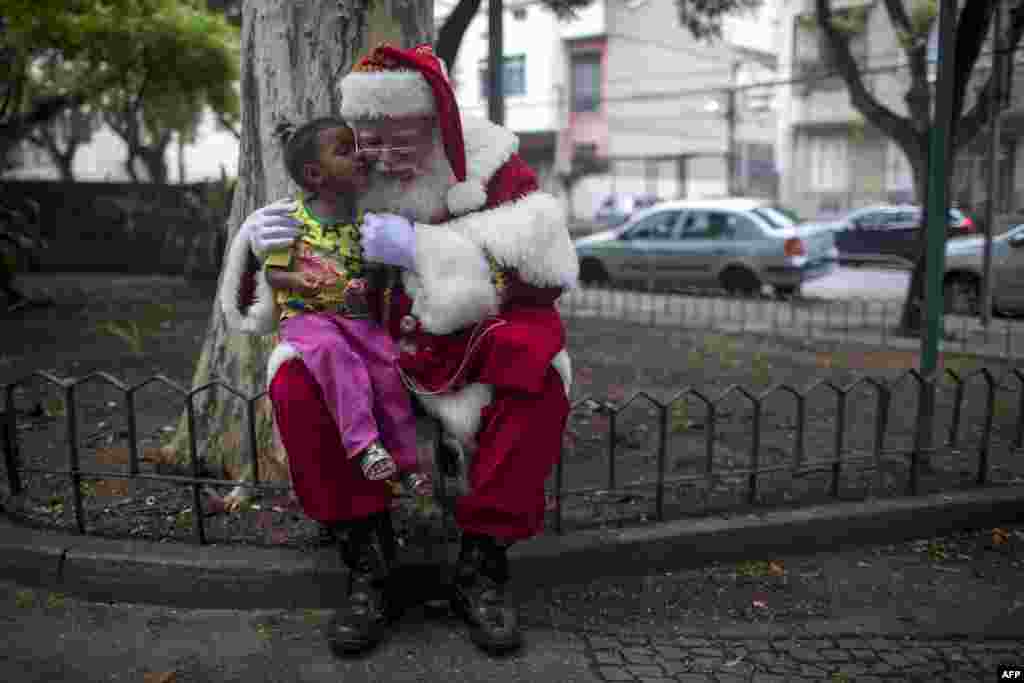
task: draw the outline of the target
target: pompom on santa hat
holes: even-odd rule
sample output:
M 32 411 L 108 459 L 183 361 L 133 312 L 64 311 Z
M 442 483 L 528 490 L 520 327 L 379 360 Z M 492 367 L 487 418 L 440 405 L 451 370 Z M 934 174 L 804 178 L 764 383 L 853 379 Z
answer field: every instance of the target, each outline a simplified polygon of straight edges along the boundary
M 363 57 L 340 83 L 342 116 L 351 121 L 387 117 L 433 116 L 440 131 L 442 145 L 457 182 L 446 194 L 446 205 L 454 216 L 482 207 L 486 202 L 485 179 L 468 178 L 463 134 L 459 109 L 444 64 L 434 53 L 430 45 L 424 44 L 405 50 L 382 44 Z

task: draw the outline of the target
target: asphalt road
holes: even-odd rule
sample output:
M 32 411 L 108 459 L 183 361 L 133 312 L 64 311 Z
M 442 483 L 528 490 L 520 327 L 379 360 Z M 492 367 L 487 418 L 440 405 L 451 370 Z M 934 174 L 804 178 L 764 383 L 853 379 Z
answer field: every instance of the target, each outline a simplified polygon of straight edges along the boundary
M 877 300 L 903 300 L 910 280 L 910 270 L 897 268 L 875 268 L 842 266 L 835 273 L 803 286 L 804 296 L 834 300 L 866 299 Z

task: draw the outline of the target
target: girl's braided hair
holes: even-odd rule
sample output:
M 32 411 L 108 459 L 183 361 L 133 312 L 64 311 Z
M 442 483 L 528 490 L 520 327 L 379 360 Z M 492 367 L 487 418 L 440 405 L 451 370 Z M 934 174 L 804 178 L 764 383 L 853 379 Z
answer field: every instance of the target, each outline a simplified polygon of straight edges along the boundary
M 315 162 L 319 159 L 319 135 L 323 130 L 340 127 L 345 128 L 349 127 L 346 121 L 339 116 L 326 116 L 317 118 L 300 125 L 284 120 L 275 127 L 274 133 L 284 148 L 284 158 L 287 171 L 294 182 L 305 189 L 303 171 L 306 163 Z

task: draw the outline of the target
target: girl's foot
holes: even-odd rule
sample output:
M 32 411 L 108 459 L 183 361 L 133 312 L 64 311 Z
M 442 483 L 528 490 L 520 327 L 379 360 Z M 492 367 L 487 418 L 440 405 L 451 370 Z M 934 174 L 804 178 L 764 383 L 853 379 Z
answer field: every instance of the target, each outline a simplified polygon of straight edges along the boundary
M 386 480 L 394 477 L 397 471 L 396 463 L 386 449 L 379 443 L 375 441 L 363 451 L 360 457 L 360 467 L 367 480 L 374 481 Z

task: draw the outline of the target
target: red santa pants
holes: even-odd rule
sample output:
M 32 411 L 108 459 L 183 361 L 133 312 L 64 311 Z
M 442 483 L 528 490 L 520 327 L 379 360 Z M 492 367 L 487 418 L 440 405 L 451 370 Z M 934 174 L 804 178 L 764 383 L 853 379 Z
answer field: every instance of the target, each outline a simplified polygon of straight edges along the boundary
M 455 517 L 462 531 L 510 540 L 526 539 L 542 531 L 545 508 L 544 483 L 560 455 L 562 437 L 570 407 L 561 378 L 554 369 L 549 367 L 540 393 L 509 392 L 496 387 L 494 401 L 483 410 L 477 449 L 470 472 L 471 493 L 459 499 Z M 293 485 L 307 515 L 321 522 L 332 523 L 361 518 L 389 508 L 389 490 L 383 483 L 365 481 L 354 462 L 347 460 L 337 429 L 314 379 L 299 359 L 283 363 L 272 380 L 269 392 L 282 441 L 288 456 Z

